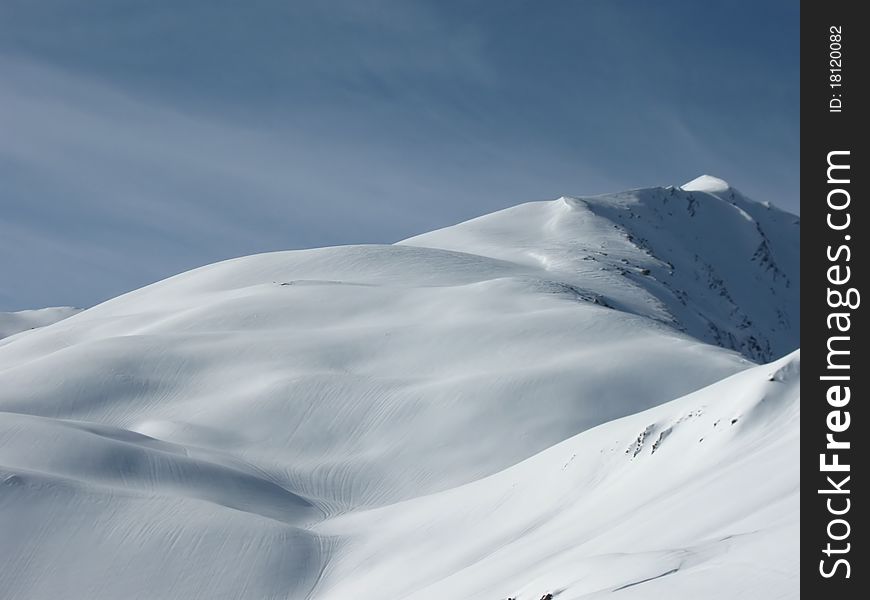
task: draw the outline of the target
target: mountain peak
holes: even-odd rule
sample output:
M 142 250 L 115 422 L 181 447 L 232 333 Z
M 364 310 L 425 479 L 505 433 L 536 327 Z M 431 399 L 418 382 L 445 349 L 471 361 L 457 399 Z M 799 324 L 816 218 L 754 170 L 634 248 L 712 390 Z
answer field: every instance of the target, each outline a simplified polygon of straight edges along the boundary
M 740 195 L 720 179 L 704 175 L 680 188 L 646 188 L 611 194 L 528 203 L 405 240 L 399 244 L 454 251 L 506 261 L 530 268 L 540 277 L 564 283 L 602 305 L 648 318 L 709 343 L 736 350 L 752 360 L 766 362 L 794 349 L 798 344 L 799 307 L 793 291 L 799 287 L 798 250 L 799 231 L 792 215 L 770 210 Z
M 722 179 L 706 174 L 704 174 L 680 186 L 683 191 L 698 191 L 712 193 L 717 193 L 724 192 L 732 188 L 729 183 Z

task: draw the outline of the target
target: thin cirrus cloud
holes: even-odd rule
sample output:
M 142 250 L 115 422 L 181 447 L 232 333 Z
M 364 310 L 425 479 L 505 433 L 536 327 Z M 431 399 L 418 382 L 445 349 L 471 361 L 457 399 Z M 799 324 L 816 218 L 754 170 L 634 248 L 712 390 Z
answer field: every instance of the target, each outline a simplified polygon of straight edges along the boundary
M 85 5 L 67 0 L 32 3 L 10 0 L 0 10 L 0 259 L 0 310 L 62 304 L 86 306 L 180 271 L 217 260 L 255 252 L 346 243 L 389 242 L 524 201 L 653 185 L 679 184 L 705 171 L 722 176 L 753 196 L 797 210 L 797 20 L 787 4 L 771 3 L 757 19 L 779 19 L 778 34 L 744 23 L 723 9 L 698 8 L 697 3 L 662 2 L 655 13 L 632 1 L 554 3 L 547 9 L 520 0 L 497 3 L 371 2 L 284 3 L 279 1 L 155 3 L 96 0 Z M 700 18 L 732 20 L 712 28 Z

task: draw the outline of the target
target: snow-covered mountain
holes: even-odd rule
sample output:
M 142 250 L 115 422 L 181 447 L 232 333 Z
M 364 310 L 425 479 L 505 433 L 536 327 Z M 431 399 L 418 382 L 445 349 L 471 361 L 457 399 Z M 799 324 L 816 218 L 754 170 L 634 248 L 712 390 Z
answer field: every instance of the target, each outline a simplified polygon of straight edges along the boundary
M 52 324 L 78 313 L 81 309 L 70 307 L 52 307 L 40 309 L 11 312 L 0 312 L 0 339 L 22 332 L 27 331 Z
M 702 176 L 680 187 L 641 189 L 618 194 L 529 203 L 406 240 L 404 244 L 462 251 L 537 267 L 595 299 L 602 304 L 664 322 L 702 340 L 738 351 L 755 360 L 770 361 L 799 346 L 799 218 L 770 205 L 750 201 L 719 178 Z
M 204 267 L 137 290 L 42 329 L 0 340 L 0 557 L 0 596 L 32 598 L 519 598 L 571 600 L 618 592 L 618 597 L 797 597 L 798 373 L 798 328 L 798 218 L 749 200 L 712 177 L 683 186 L 526 204 L 389 246 L 350 246 L 256 255 Z M 751 360 L 785 357 L 770 365 L 756 367 Z

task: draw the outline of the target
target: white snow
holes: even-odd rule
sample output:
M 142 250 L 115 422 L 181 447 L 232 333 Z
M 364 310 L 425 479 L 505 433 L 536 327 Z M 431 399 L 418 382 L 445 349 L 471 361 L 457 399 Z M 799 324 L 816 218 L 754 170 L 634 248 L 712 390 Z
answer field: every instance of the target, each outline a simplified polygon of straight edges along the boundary
M 122 296 L 52 326 L 0 340 L 0 595 L 32 598 L 447 598 L 536 600 L 549 591 L 559 600 L 600 597 L 747 598 L 797 597 L 799 362 L 797 353 L 760 367 L 748 360 L 785 355 L 798 345 L 797 218 L 735 196 L 657 187 L 608 196 L 526 204 L 391 246 L 350 246 L 257 255 L 209 265 Z
M 729 183 L 719 178 L 706 174 L 698 177 L 687 183 L 680 186 L 683 191 L 700 191 L 714 194 L 726 192 L 731 189 Z
M 50 325 L 74 315 L 81 311 L 81 309 L 70 307 L 51 307 L 40 309 L 19 311 L 15 312 L 0 312 L 0 339 L 22 332 Z

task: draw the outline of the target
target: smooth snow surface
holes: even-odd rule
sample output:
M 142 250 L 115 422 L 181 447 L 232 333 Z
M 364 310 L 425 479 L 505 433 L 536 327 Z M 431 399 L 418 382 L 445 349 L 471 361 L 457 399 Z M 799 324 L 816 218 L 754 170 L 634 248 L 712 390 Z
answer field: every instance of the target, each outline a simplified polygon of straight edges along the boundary
M 351 246 L 257 255 L 203 267 L 114 299 L 63 321 L 0 342 L 0 598 L 358 598 L 537 599 L 549 591 L 559 600 L 586 598 L 797 598 L 799 359 L 796 352 L 762 367 L 748 360 L 785 355 L 797 346 L 797 217 L 749 201 L 729 188 L 713 192 L 662 188 L 601 197 L 526 204 L 391 246 Z
M 52 307 L 40 309 L 11 312 L 0 312 L 0 339 L 16 334 L 52 324 L 77 314 L 81 309 L 70 307 Z

